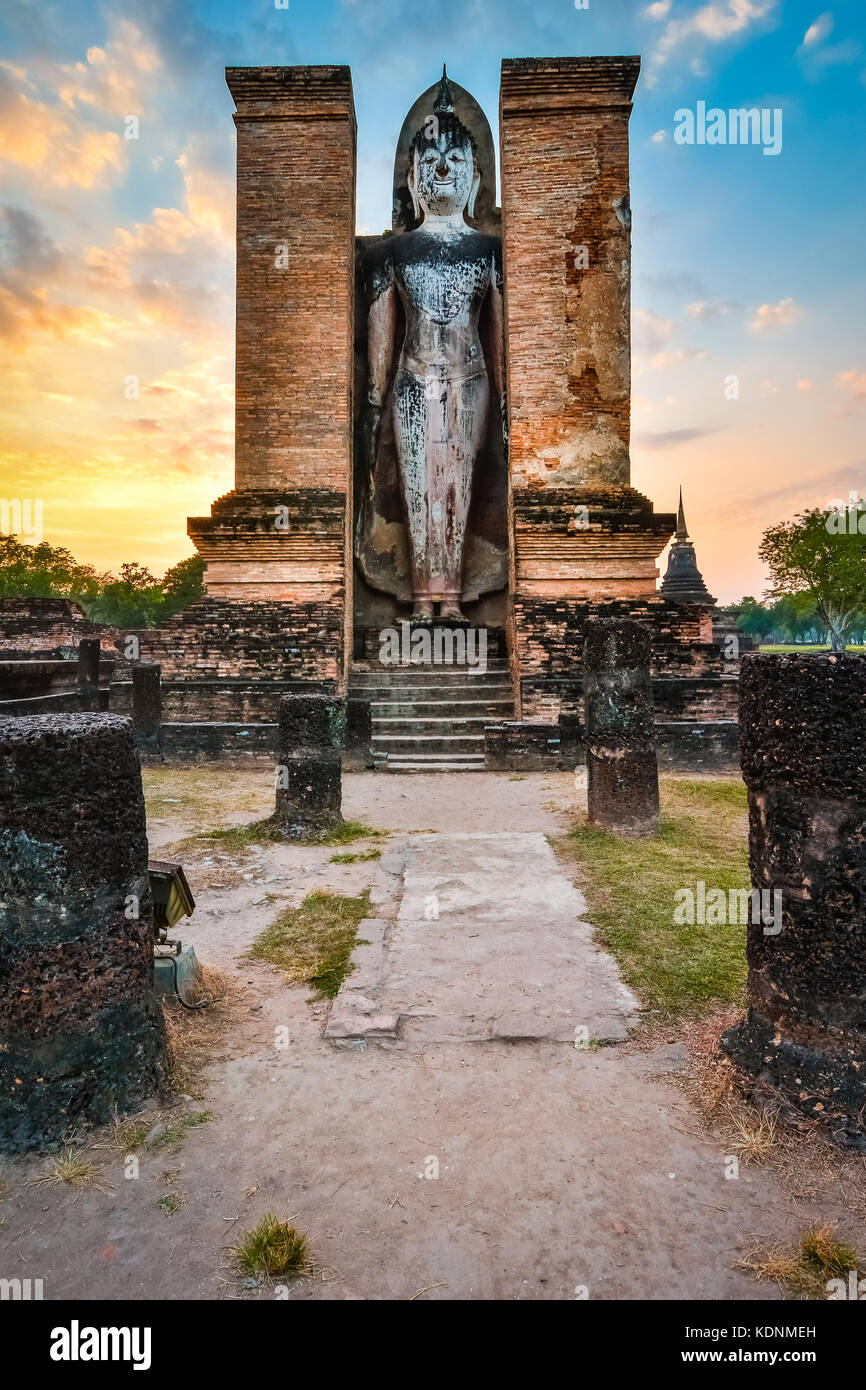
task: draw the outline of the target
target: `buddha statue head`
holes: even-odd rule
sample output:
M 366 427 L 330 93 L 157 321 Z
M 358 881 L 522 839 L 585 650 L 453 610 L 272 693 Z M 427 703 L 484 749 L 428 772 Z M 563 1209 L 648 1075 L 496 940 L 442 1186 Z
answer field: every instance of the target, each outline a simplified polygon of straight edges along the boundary
M 444 67 L 433 111 L 411 142 L 408 185 L 416 219 L 423 216 L 450 217 L 467 211 L 470 218 L 474 216 L 475 202 L 481 180 L 481 173 L 476 164 L 473 140 L 469 132 L 456 115 L 450 87 Z

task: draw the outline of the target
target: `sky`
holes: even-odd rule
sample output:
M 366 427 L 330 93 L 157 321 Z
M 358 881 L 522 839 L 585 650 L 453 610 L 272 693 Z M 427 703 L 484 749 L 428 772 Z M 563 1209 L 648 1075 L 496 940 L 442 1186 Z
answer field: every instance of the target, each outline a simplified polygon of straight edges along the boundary
M 866 5 L 863 0 L 722 0 L 587 0 L 429 0 L 223 0 L 110 0 L 106 3 L 0 0 L 0 497 L 42 502 L 44 538 L 103 570 L 135 559 L 158 573 L 193 551 L 185 524 L 233 486 L 234 128 L 225 65 L 350 64 L 358 124 L 358 231 L 379 232 L 389 225 L 394 147 L 406 111 L 446 63 L 453 78 L 475 95 L 497 132 L 499 70 L 503 57 L 636 53 L 643 57 L 631 125 L 633 396 L 631 481 L 663 511 L 674 511 L 680 482 L 700 567 L 712 593 L 725 603 L 767 587 L 756 549 L 766 526 L 866 486 L 866 268 L 864 134 L 866 130 Z M 709 109 L 751 107 L 782 112 L 780 152 L 766 155 L 760 145 L 679 143 L 686 111 L 702 102 Z

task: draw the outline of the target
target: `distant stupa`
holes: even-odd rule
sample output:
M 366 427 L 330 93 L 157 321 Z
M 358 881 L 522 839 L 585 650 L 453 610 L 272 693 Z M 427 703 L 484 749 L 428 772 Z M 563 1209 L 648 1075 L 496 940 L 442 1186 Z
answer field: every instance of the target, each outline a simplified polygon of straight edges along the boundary
M 672 601 L 714 607 L 716 600 L 709 593 L 696 563 L 695 548 L 688 535 L 683 508 L 682 489 L 680 485 L 677 527 L 668 558 L 667 569 L 660 587 L 661 594 Z

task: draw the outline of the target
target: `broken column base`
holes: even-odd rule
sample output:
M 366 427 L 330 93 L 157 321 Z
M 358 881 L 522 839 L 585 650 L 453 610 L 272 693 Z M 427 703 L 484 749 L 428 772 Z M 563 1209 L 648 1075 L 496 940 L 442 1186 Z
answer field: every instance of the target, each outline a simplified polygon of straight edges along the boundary
M 605 757 L 589 751 L 587 755 L 587 778 L 589 817 L 593 826 L 616 833 L 637 837 L 651 835 L 657 830 L 659 817 L 658 771 L 655 753 L 645 756 L 628 753 L 622 756 Z
M 54 1034 L 49 1040 L 10 1040 L 0 1055 L 0 1147 L 5 1153 L 23 1153 L 56 1148 L 79 1124 L 97 1125 L 110 1122 L 115 1116 L 136 1109 L 164 1086 L 166 1071 L 162 1015 L 153 996 L 137 1001 L 122 1002 L 99 1011 L 97 1026 L 85 1032 Z
M 748 1096 L 766 1095 L 768 1088 L 781 1103 L 825 1125 L 831 1138 L 840 1145 L 866 1152 L 866 1126 L 862 1117 L 866 1111 L 866 1040 L 843 1033 L 835 1034 L 817 1027 L 799 1041 L 786 1037 L 780 1028 L 750 1009 L 746 1018 L 725 1032 L 720 1040 L 721 1049 L 735 1065 L 738 1088 Z
M 275 818 L 280 827 L 282 836 L 287 839 L 303 839 L 318 832 L 323 833 L 342 823 L 341 803 L 342 789 L 342 760 L 339 750 L 330 750 L 319 753 L 291 756 L 281 765 L 286 784 L 277 788 Z

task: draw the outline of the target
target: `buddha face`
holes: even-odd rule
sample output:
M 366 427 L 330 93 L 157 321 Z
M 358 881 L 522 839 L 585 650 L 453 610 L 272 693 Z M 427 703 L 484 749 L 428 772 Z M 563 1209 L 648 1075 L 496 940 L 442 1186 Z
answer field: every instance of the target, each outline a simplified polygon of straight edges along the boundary
M 430 140 L 415 149 L 412 168 L 409 177 L 409 187 L 417 213 L 445 216 L 462 213 L 469 203 L 469 215 L 472 216 L 474 200 L 481 175 L 475 170 L 471 144 L 465 140 L 455 139 L 450 132 L 443 129 L 434 140 Z

